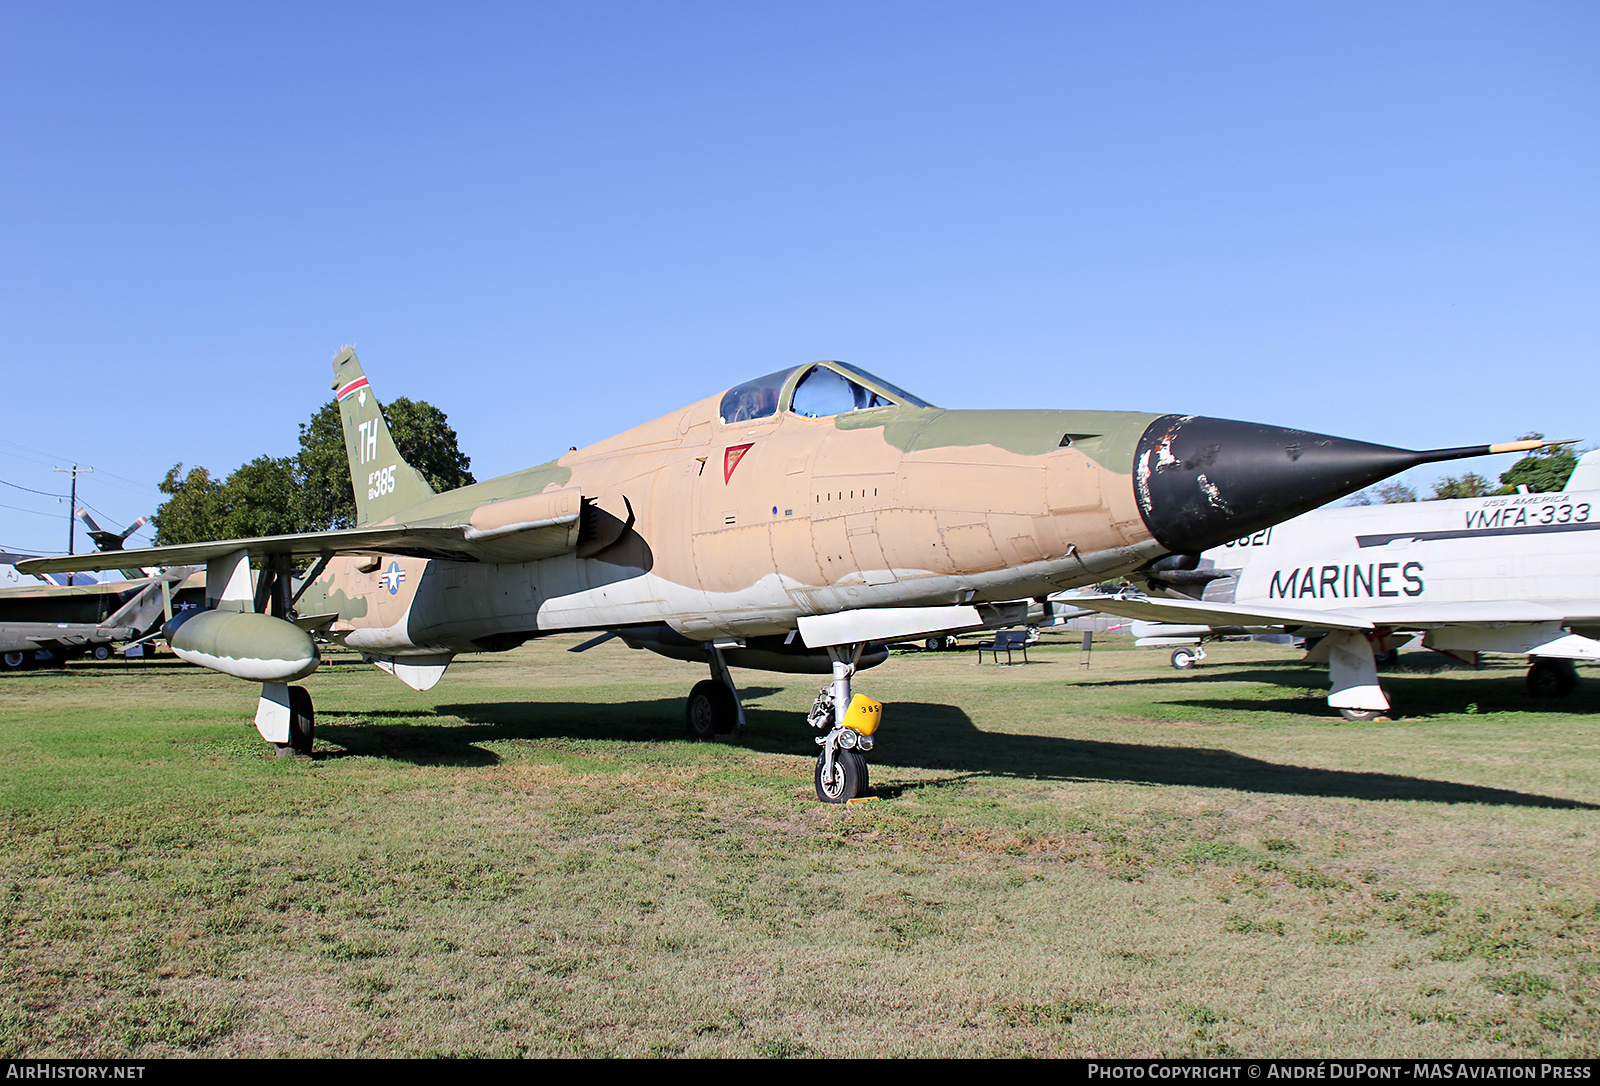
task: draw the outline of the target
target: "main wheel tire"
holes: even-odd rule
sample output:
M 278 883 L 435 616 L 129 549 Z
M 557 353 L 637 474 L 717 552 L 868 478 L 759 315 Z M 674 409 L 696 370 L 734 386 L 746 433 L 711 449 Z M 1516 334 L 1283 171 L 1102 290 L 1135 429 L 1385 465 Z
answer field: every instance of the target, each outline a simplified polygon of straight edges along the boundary
M 1196 666 L 1197 662 L 1196 655 L 1193 650 L 1186 648 L 1176 648 L 1171 655 L 1171 666 L 1179 670 L 1188 670 Z
M 689 736 L 697 740 L 709 740 L 719 735 L 730 734 L 737 729 L 737 705 L 732 694 L 723 683 L 708 679 L 695 684 L 686 702 L 686 725 Z
M 939 637 L 930 637 L 925 640 L 924 646 L 927 651 L 934 652 L 943 649 L 943 639 Z
M 295 754 L 310 756 L 313 748 L 315 723 L 312 699 L 306 688 L 292 685 L 289 689 L 290 727 L 290 747 Z
M 1344 719 L 1350 721 L 1371 721 L 1387 719 L 1386 710 L 1373 710 L 1340 708 L 1339 713 Z
M 0 665 L 7 671 L 19 671 L 25 668 L 30 661 L 30 657 L 28 653 L 21 651 L 6 652 L 0 659 Z
M 104 661 L 109 659 L 112 655 L 112 651 L 110 647 L 103 644 L 95 646 L 92 652 L 93 658 L 98 661 Z
M 1549 658 L 1534 658 L 1526 677 L 1527 689 L 1530 696 L 1542 698 L 1563 697 L 1572 693 L 1578 685 L 1578 675 L 1574 664 L 1569 660 Z
M 1376 670 L 1390 670 L 1399 662 L 1400 650 L 1396 648 L 1384 651 L 1374 653 L 1374 662 Z
M 841 804 L 865 794 L 869 783 L 869 774 L 865 757 L 861 752 L 853 750 L 841 750 L 836 753 L 831 776 L 824 778 L 826 762 L 823 754 L 819 753 L 814 774 L 817 799 L 823 803 Z

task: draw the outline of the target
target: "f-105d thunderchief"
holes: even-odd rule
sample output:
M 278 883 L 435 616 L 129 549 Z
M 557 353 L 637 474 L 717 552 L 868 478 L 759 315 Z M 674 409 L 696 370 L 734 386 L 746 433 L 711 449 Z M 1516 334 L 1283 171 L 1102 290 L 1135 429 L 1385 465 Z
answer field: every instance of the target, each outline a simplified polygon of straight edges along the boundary
M 310 751 L 314 722 L 311 698 L 297 682 L 320 664 L 315 636 L 341 642 L 420 691 L 432 687 L 457 653 L 506 649 L 558 630 L 613 632 L 631 645 L 710 665 L 710 678 L 693 687 L 686 709 L 689 731 L 699 738 L 734 732 L 743 716 L 729 666 L 832 675 L 808 719 L 821 732 L 815 776 L 818 799 L 839 803 L 864 792 L 879 707 L 851 690 L 855 672 L 885 658 L 880 643 L 993 622 L 995 605 L 1133 573 L 1169 555 L 1190 555 L 1255 531 L 1418 464 L 1488 453 L 1490 446 L 1416 452 L 1270 426 L 1193 416 L 1056 410 L 947 411 L 854 366 L 832 361 L 796 366 L 750 381 L 543 465 L 439 495 L 399 455 L 355 353 L 347 348 L 332 360 L 359 516 L 355 529 L 155 548 L 118 554 L 117 564 L 207 564 L 207 608 L 176 619 L 168 636 L 175 652 L 193 662 L 261 684 L 255 725 L 279 750 Z M 95 555 L 24 562 L 27 571 L 99 569 Z

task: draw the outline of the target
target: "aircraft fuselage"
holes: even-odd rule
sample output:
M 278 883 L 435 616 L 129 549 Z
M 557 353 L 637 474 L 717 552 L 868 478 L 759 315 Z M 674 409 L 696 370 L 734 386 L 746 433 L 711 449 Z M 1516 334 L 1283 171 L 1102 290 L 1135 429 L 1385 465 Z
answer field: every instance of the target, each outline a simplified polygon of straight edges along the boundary
M 592 558 L 573 552 L 532 562 L 500 563 L 395 557 L 335 559 L 297 606 L 300 614 L 339 613 L 330 632 L 353 648 L 382 654 L 498 648 L 507 638 L 556 631 L 662 623 L 695 640 L 782 634 L 801 616 L 862 608 L 1016 599 L 1117 576 L 1164 552 L 1141 518 L 1132 479 L 1136 446 L 1157 415 L 1066 411 L 957 411 L 891 405 L 819 419 L 791 413 L 725 425 L 718 416 L 719 397 L 709 397 L 683 410 L 541 466 L 427 499 L 396 518 L 407 523 L 454 522 L 502 503 L 575 487 L 614 527 L 634 521 Z

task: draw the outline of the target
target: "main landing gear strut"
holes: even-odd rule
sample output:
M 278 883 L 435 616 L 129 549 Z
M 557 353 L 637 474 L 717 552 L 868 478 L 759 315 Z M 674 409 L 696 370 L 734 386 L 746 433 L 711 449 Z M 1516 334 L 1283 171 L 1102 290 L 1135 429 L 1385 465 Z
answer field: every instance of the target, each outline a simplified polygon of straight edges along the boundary
M 825 803 L 843 803 L 866 794 L 869 783 L 869 773 L 865 753 L 874 747 L 873 736 L 881 719 L 881 704 L 863 696 L 851 696 L 851 681 L 865 645 L 856 644 L 828 648 L 833 670 L 833 682 L 821 689 L 807 718 L 812 727 L 827 732 L 814 740 L 820 748 L 815 771 L 816 798 Z
M 713 644 L 706 647 L 710 657 L 711 678 L 697 683 L 692 690 L 686 703 L 686 726 L 691 738 L 704 740 L 735 733 L 745 726 L 744 710 L 735 685 L 720 648 Z

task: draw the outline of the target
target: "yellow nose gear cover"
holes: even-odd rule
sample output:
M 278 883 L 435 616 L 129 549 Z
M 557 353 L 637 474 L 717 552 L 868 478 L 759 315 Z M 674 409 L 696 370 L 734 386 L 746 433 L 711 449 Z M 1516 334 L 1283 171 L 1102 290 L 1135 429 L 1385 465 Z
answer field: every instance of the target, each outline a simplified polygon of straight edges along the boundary
M 843 726 L 864 735 L 873 735 L 881 723 L 882 715 L 882 703 L 861 694 L 856 694 L 852 697 L 846 712 Z

